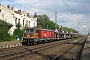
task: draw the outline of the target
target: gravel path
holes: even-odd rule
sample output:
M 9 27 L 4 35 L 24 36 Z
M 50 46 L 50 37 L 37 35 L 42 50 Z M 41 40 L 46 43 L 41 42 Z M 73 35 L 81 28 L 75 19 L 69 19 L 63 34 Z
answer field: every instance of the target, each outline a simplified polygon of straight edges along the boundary
M 82 53 L 81 60 L 90 60 L 90 36 L 88 36 L 88 37 L 85 44 L 84 48 Z

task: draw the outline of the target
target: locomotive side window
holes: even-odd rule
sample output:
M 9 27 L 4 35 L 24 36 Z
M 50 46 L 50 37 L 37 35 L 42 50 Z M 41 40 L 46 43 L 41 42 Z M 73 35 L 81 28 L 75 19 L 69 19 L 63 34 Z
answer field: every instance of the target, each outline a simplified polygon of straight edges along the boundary
M 25 33 L 29 33 L 29 29 L 27 29 L 26 28 Z
M 34 29 L 30 29 L 30 33 L 33 33 L 34 31 Z

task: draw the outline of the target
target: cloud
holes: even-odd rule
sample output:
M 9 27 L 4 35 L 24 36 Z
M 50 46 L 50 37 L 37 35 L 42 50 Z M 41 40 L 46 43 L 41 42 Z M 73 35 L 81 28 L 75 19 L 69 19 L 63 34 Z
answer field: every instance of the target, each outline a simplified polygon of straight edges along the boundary
M 6 6 L 10 4 L 10 6 L 14 6 L 12 5 L 15 4 L 9 1 L 1 1 L 1 5 L 5 7 L 8 7 Z
M 83 23 L 86 22 L 90 22 L 90 12 L 89 14 L 90 10 L 90 7 L 89 9 L 90 3 L 90 1 L 88 0 L 62 0 L 64 1 L 60 0 L 55 1 L 57 0 L 47 0 L 49 1 L 45 0 L 13 0 L 15 1 L 12 0 L 8 0 L 10 1 L 5 0 L 4 1 L 2 0 L 1 2 L 4 6 L 10 4 L 12 7 L 13 5 L 15 9 L 22 9 L 20 10 L 28 12 L 32 15 L 36 12 L 38 14 L 45 14 L 49 16 L 51 20 L 55 22 L 55 13 L 57 10 L 57 22 L 59 25 L 68 26 L 66 27 L 71 27 L 72 29 L 72 27 L 78 30 L 78 23 L 80 24 L 80 27 L 84 25 L 82 24 L 86 24 L 90 29 L 89 23 Z M 83 28 L 80 28 L 79 30 L 80 30 L 82 34 L 83 32 Z M 14 2 L 10 2 L 12 1 L 13 1 Z

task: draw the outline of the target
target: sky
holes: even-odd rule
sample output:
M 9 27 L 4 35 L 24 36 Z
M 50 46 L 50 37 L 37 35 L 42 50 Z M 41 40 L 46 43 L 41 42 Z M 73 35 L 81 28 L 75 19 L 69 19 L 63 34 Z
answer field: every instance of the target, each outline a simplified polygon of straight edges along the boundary
M 58 25 L 66 27 L 75 29 L 75 30 L 79 31 L 80 34 L 87 34 L 89 30 L 90 33 L 90 19 L 89 21 L 90 17 L 90 6 L 89 8 L 90 4 L 90 0 L 0 0 L 1 5 L 5 6 L 5 8 L 8 4 L 9 5 L 15 9 L 13 10 L 17 10 L 21 9 L 21 11 L 25 11 L 31 15 L 34 15 L 35 11 L 38 15 L 41 15 L 46 14 L 50 19 L 51 20 L 54 22 L 55 22 L 55 12 L 57 12 L 56 16 L 57 14 L 57 22 L 56 22 Z

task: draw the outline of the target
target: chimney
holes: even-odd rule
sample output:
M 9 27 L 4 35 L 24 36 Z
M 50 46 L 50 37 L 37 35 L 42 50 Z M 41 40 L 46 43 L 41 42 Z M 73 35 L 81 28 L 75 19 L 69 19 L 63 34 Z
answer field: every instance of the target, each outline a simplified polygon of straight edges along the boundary
M 29 13 L 27 13 L 27 16 L 29 16 Z
M 7 5 L 7 8 L 10 9 L 10 7 L 11 6 Z
M 18 12 L 21 12 L 21 10 L 18 10 Z
M 11 10 L 13 10 L 13 7 L 11 7 Z

